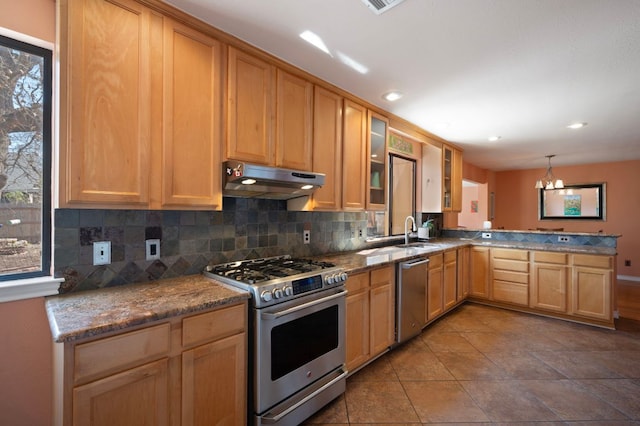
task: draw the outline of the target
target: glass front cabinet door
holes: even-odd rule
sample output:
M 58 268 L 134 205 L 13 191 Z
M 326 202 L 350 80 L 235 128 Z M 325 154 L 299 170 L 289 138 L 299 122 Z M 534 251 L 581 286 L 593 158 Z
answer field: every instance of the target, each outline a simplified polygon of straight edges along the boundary
M 386 162 L 386 146 L 388 123 L 388 119 L 369 110 L 368 173 L 367 210 L 385 210 L 386 200 L 387 169 Z

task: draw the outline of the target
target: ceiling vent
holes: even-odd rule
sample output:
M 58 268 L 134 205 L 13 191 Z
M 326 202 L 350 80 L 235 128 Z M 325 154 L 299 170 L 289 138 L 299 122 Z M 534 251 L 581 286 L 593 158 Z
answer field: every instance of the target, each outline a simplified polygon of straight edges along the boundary
M 371 11 L 378 15 L 383 13 L 396 6 L 405 0 L 362 0 L 367 6 Z

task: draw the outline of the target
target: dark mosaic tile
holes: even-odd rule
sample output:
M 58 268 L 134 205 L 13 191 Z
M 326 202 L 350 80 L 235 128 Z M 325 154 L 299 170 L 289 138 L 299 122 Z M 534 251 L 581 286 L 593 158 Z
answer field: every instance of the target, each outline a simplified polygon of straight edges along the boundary
M 258 238 L 257 236 L 251 236 L 251 235 L 247 237 L 247 248 L 257 248 L 259 243 Z
M 189 211 L 182 211 L 180 217 L 180 224 L 181 226 L 190 225 L 195 225 L 195 212 Z
M 259 235 L 258 238 L 258 246 L 261 247 L 267 247 L 269 244 L 269 240 L 268 235 Z
M 147 226 L 144 231 L 145 233 L 145 240 L 152 239 L 162 239 L 162 235 L 163 235 L 161 226 Z
M 163 216 L 161 211 L 147 211 L 146 216 L 146 225 L 149 226 L 161 226 L 162 224 L 162 216 Z
M 223 197 L 223 211 L 235 209 L 236 207 L 236 203 L 237 199 L 233 197 Z
M 180 227 L 178 226 L 166 226 L 162 227 L 162 236 L 161 240 L 163 241 L 174 240 L 178 240 L 180 236 Z
M 184 255 L 196 253 L 196 244 L 195 240 L 180 240 L 179 243 L 179 252 Z
M 68 267 L 56 272 L 55 276 L 59 278 L 62 277 L 65 281 L 61 283 L 59 289 L 59 293 L 66 293 L 75 290 L 80 282 L 84 279 L 84 276 L 77 271 L 77 270 L 73 268 Z
M 170 256 L 175 256 L 180 254 L 180 245 L 178 240 L 165 240 L 161 242 L 161 257 Z
M 142 269 L 134 262 L 129 262 L 122 270 L 119 275 L 124 278 L 126 280 L 130 282 L 134 282 L 134 280 L 142 271 Z
M 120 245 L 124 244 L 124 228 L 119 226 L 116 227 L 112 226 L 105 226 L 103 229 L 103 238 L 108 241 L 111 241 L 112 245 L 120 244 Z
M 115 272 L 107 265 L 98 266 L 91 274 L 90 273 L 87 277 L 80 285 L 83 289 L 87 289 L 87 285 L 90 288 L 101 288 L 105 287 L 108 283 L 116 277 Z
M 209 212 L 202 211 L 199 211 L 195 212 L 195 225 L 200 226 L 209 226 L 209 225 L 211 221 L 211 213 Z
M 106 210 L 104 213 L 104 226 L 143 226 L 145 223 L 145 211 L 129 210 Z
M 225 211 L 223 213 L 223 224 L 226 225 L 230 225 L 235 224 L 235 212 L 231 212 Z
M 201 239 L 202 238 L 208 237 L 209 233 L 207 226 L 201 226 L 196 225 L 192 226 L 180 226 L 180 239 L 183 240 Z
M 126 226 L 124 229 L 124 240 L 125 244 L 133 244 L 140 243 L 144 242 L 145 238 L 145 228 L 142 226 Z
M 235 238 L 225 238 L 223 241 L 223 251 L 229 251 L 234 250 L 236 249 L 235 242 Z
M 79 241 L 81 246 L 87 246 L 92 245 L 93 242 L 97 241 L 101 241 L 103 237 L 102 234 L 102 227 L 81 227 L 79 236 L 81 241 Z
M 79 210 L 79 226 L 84 227 L 101 227 L 104 222 L 104 210 Z
M 162 214 L 162 220 L 163 228 L 169 226 L 178 226 L 180 223 L 181 212 L 179 211 L 163 211 Z
M 122 244 L 113 244 L 112 242 L 111 251 L 111 258 L 112 262 L 117 262 L 124 261 L 125 259 L 125 246 Z
M 164 273 L 168 268 L 167 267 L 163 262 L 159 260 L 155 260 L 146 270 L 147 273 L 154 279 L 159 279 Z
M 56 209 L 54 213 L 54 225 L 56 229 L 61 228 L 75 228 L 79 227 L 79 211 L 74 209 Z
M 170 271 L 179 275 L 183 275 L 188 269 L 190 265 L 183 257 L 179 257 L 177 261 L 173 263 L 169 269 Z

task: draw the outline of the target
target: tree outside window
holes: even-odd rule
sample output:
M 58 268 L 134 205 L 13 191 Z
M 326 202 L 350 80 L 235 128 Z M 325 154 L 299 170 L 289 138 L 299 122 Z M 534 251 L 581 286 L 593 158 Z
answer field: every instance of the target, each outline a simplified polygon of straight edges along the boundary
M 0 35 L 0 280 L 49 275 L 51 252 L 51 116 L 52 56 L 51 51 Z

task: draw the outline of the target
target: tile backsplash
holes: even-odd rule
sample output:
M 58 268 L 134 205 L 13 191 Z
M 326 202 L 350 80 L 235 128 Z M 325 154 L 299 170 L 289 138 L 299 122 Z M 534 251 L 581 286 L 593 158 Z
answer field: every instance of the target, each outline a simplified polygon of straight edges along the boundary
M 286 201 L 224 197 L 222 211 L 170 211 L 55 209 L 54 258 L 55 276 L 66 278 L 60 289 L 61 293 L 94 289 L 200 273 L 206 265 L 251 258 L 259 258 L 287 254 L 294 256 L 308 256 L 334 252 L 355 250 L 365 246 L 365 237 L 359 237 L 359 230 L 367 230 L 366 212 L 304 212 L 286 211 Z M 93 245 L 94 241 L 111 241 L 111 265 L 93 266 Z M 145 243 L 146 239 L 160 239 L 160 259 L 145 261 Z M 311 244 L 303 244 L 302 233 L 307 228 L 311 233 Z

